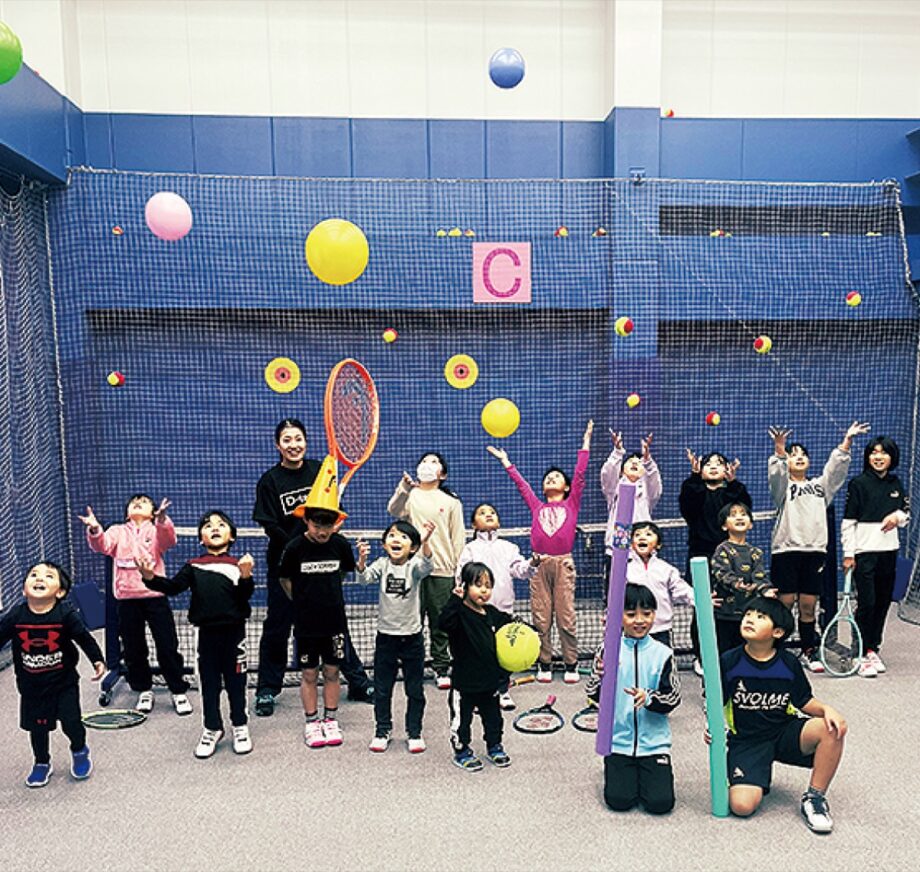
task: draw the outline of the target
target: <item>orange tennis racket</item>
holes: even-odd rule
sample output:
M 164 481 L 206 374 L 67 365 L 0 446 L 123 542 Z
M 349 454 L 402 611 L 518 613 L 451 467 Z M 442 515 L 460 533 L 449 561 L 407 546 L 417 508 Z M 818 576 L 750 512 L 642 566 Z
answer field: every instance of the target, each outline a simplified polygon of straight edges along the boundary
M 375 448 L 379 431 L 379 402 L 376 387 L 367 369 L 355 359 L 344 359 L 333 368 L 328 378 L 324 400 L 324 418 L 329 454 L 348 469 L 339 483 L 339 490 L 343 490 L 358 468 L 366 462 Z

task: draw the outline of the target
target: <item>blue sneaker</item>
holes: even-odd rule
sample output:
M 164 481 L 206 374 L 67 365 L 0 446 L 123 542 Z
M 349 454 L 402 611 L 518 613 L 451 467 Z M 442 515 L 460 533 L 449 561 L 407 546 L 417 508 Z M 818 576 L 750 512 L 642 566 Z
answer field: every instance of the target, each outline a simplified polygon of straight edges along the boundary
M 453 759 L 454 765 L 471 772 L 481 771 L 483 768 L 483 763 L 472 751 L 470 747 L 465 746 L 456 752 Z
M 92 771 L 93 766 L 90 757 L 89 747 L 85 746 L 80 750 L 72 752 L 72 758 L 71 773 L 74 778 L 80 780 L 88 778 Z
M 31 771 L 25 780 L 25 784 L 31 788 L 38 788 L 43 787 L 48 784 L 53 770 L 50 763 L 35 763 Z
M 487 754 L 488 758 L 493 765 L 500 768 L 504 768 L 511 765 L 511 758 L 505 751 L 501 743 L 498 743 L 488 748 Z

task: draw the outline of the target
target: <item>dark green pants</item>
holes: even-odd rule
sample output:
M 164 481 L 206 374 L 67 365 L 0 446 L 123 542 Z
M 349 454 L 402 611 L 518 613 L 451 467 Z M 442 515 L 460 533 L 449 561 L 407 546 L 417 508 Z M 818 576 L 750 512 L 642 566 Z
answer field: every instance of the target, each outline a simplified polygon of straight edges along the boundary
M 421 582 L 421 606 L 423 623 L 427 618 L 429 628 L 430 642 L 430 654 L 433 668 L 437 674 L 446 674 L 449 670 L 451 659 L 447 634 L 438 628 L 438 622 L 441 611 L 448 602 L 456 580 L 452 577 L 429 575 Z

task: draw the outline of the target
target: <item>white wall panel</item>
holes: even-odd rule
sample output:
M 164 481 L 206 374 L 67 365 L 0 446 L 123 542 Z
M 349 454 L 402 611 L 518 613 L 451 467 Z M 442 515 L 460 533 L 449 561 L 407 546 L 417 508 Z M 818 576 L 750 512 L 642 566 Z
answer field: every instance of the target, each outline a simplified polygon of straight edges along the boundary
M 77 8 L 76 27 L 78 36 L 77 61 L 80 71 L 81 95 L 78 105 L 86 112 L 110 112 L 109 79 L 105 19 L 105 0 L 81 0 Z
M 663 4 L 661 102 L 662 110 L 672 109 L 679 116 L 707 116 L 712 114 L 713 32 L 714 0 L 684 0 L 680 2 L 666 0 Z
M 61 0 L 0 0 L 0 20 L 7 24 L 19 38 L 22 45 L 24 62 L 35 71 L 57 91 L 66 92 L 66 80 L 63 47 Z
M 614 105 L 626 107 L 660 107 L 661 89 L 661 51 L 662 5 L 661 0 L 619 0 L 615 6 Z
M 607 10 L 614 5 L 608 0 L 562 0 L 562 50 L 560 75 L 563 111 L 561 117 L 565 120 L 602 120 L 612 108 L 612 84 L 613 69 L 607 46 L 613 43 L 612 22 L 607 22 Z
M 487 62 L 490 55 L 485 40 L 486 6 L 491 5 L 481 0 L 468 0 L 464 3 L 444 2 L 440 0 L 431 0 L 426 4 L 427 50 L 425 74 L 428 90 L 428 117 L 450 119 L 486 118 L 486 90 L 494 87 L 488 77 Z
M 872 21 L 873 31 L 865 24 L 859 34 L 859 74 L 857 90 L 857 116 L 862 117 L 920 117 L 920 3 L 900 0 L 878 0 L 869 7 L 864 7 L 864 16 Z

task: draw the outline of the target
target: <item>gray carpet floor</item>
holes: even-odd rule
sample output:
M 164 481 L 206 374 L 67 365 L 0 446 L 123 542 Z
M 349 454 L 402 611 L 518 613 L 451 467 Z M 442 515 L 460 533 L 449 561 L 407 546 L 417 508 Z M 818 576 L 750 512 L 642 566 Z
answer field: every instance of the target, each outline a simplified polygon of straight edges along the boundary
M 891 616 L 884 654 L 891 671 L 875 680 L 813 677 L 815 695 L 841 709 L 852 727 L 843 764 L 829 795 L 837 829 L 824 838 L 809 832 L 799 816 L 799 801 L 808 773 L 780 766 L 774 772 L 774 789 L 752 820 L 716 819 L 709 815 L 707 753 L 702 741 L 703 720 L 698 679 L 683 672 L 683 703 L 672 716 L 677 805 L 672 815 L 656 819 L 640 811 L 612 814 L 601 801 L 602 762 L 593 752 L 593 736 L 570 728 L 545 738 L 514 733 L 506 717 L 506 747 L 514 760 L 510 769 L 467 773 L 450 765 L 446 695 L 429 684 L 425 730 L 429 751 L 409 756 L 400 729 L 386 754 L 370 754 L 366 745 L 374 732 L 371 706 L 344 702 L 340 713 L 346 741 L 341 748 L 308 750 L 302 742 L 302 714 L 296 689 L 285 690 L 273 718 L 252 718 L 254 752 L 246 757 L 235 757 L 225 739 L 214 758 L 201 762 L 191 756 L 200 728 L 197 694 L 195 715 L 179 719 L 162 688 L 148 723 L 129 730 L 89 732 L 96 769 L 87 783 L 70 780 L 66 739 L 56 732 L 51 743 L 57 770 L 47 788 L 29 791 L 22 782 L 31 762 L 27 735 L 18 729 L 18 702 L 11 668 L 0 673 L 0 728 L 5 739 L 0 765 L 0 839 L 3 870 L 111 870 L 430 870 L 545 869 L 728 870 L 772 867 L 907 870 L 920 866 L 917 819 L 920 811 L 918 629 Z M 557 681 L 549 688 L 559 696 L 558 709 L 569 716 L 582 706 L 583 690 Z M 547 692 L 546 686 L 527 685 L 513 693 L 521 708 L 539 703 Z M 83 682 L 84 708 L 95 708 L 95 685 Z M 397 684 L 395 714 L 400 724 L 405 703 Z M 112 706 L 132 705 L 134 695 L 121 691 Z

